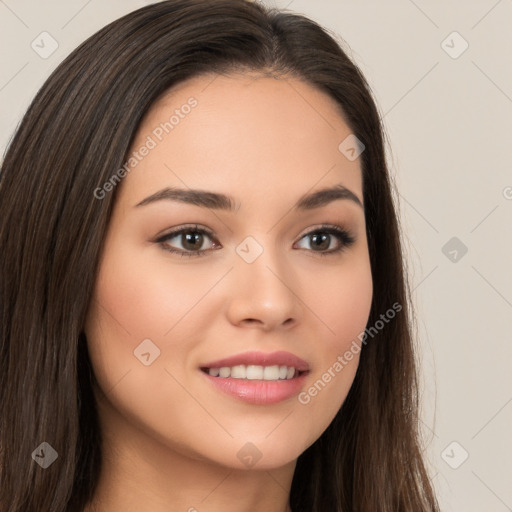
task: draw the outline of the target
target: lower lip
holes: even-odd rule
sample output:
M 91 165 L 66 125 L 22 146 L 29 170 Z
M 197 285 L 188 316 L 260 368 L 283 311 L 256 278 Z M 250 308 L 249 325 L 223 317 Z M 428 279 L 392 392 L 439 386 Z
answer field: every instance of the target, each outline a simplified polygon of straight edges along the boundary
M 308 373 L 304 373 L 297 377 L 290 379 L 274 381 L 240 379 L 230 378 L 214 377 L 202 371 L 201 372 L 212 384 L 225 393 L 246 402 L 259 405 L 275 404 L 290 398 L 298 394 L 304 385 L 305 379 Z

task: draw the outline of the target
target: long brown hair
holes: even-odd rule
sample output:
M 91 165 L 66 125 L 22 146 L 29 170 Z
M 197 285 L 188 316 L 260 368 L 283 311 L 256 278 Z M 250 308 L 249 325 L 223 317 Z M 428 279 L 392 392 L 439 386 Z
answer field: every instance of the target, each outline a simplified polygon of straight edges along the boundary
M 144 114 L 160 96 L 181 81 L 203 73 L 228 73 L 234 70 L 255 70 L 296 76 L 334 98 L 355 136 L 366 146 L 361 156 L 366 225 L 374 292 L 368 326 L 374 326 L 394 302 L 403 309 L 363 347 L 353 386 L 336 417 L 320 438 L 298 458 L 289 501 L 294 512 L 431 512 L 439 510 L 422 456 L 418 424 L 418 389 L 412 330 L 413 319 L 391 182 L 385 160 L 383 127 L 366 80 L 333 37 L 308 18 L 240 0 L 169 0 L 139 9 L 111 23 L 84 42 L 63 61 L 44 84 L 27 111 L 5 155 L 0 174 L 0 499 L 2 512 L 81 512 L 96 490 L 101 462 L 101 436 L 91 383 L 94 378 L 82 329 L 97 273 L 100 252 L 116 193 L 112 193 L 99 200 L 92 194 L 121 168 Z M 45 441 L 59 454 L 56 462 L 44 471 L 33 459 L 33 451 Z

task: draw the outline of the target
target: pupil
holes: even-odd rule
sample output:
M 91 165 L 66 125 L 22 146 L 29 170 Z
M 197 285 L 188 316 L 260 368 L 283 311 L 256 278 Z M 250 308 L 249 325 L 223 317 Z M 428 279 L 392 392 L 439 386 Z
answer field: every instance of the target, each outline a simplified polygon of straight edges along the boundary
M 326 249 L 329 247 L 329 243 L 328 239 L 329 235 L 325 234 L 320 235 L 316 234 L 311 236 L 313 236 L 313 245 L 321 249 Z
M 197 233 L 191 234 L 189 233 L 185 234 L 185 240 L 184 247 L 189 249 L 192 250 L 197 250 L 198 246 L 201 247 L 202 245 L 202 234 L 195 232 Z

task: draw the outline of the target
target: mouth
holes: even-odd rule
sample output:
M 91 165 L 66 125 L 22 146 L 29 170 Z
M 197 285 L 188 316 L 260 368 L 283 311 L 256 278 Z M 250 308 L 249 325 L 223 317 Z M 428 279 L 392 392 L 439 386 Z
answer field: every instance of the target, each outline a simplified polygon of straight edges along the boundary
M 307 362 L 291 353 L 282 351 L 269 354 L 253 351 L 233 356 L 201 365 L 199 369 L 206 378 L 216 389 L 238 400 L 257 405 L 270 405 L 289 399 L 298 394 L 305 385 L 306 377 L 311 371 Z
M 249 380 L 258 380 L 271 381 L 290 380 L 309 373 L 309 370 L 299 370 L 293 366 L 279 365 L 266 366 L 256 365 L 242 365 L 215 367 L 200 367 L 201 371 L 213 377 Z

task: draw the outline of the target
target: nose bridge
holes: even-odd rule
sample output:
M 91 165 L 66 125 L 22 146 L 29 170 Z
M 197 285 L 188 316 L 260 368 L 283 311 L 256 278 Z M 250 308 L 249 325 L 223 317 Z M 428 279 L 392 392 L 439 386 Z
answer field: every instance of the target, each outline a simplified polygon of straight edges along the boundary
M 287 265 L 286 256 L 272 241 L 272 235 L 259 237 L 247 236 L 236 248 L 237 257 L 235 261 L 234 278 L 236 283 L 230 299 L 230 313 L 232 321 L 238 323 L 247 320 L 257 320 L 268 327 L 298 319 L 300 309 L 297 296 L 293 289 L 293 282 L 292 269 Z

